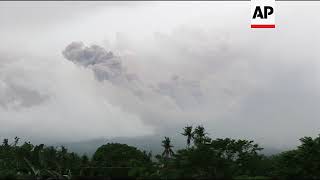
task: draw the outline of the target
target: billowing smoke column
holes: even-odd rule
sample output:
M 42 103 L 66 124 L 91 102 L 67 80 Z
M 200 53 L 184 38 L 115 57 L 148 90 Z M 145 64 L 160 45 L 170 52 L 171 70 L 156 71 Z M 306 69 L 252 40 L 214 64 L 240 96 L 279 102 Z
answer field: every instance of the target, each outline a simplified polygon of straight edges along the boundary
M 108 80 L 112 81 L 120 77 L 124 74 L 123 69 L 120 58 L 115 56 L 112 52 L 108 52 L 103 48 L 97 45 L 93 45 L 89 47 L 85 47 L 82 42 L 73 42 L 64 49 L 63 53 L 64 57 L 69 60 L 77 64 L 82 66 L 91 68 L 95 73 L 97 79 L 101 81 L 104 80 Z
M 157 92 L 163 95 L 168 96 L 174 100 L 176 104 L 180 106 L 181 108 L 185 109 L 194 107 L 194 105 L 202 104 L 204 100 L 203 93 L 201 89 L 200 82 L 198 81 L 186 80 L 180 77 L 175 75 L 169 81 L 165 82 L 160 82 L 155 90 Z
M 129 90 L 135 95 L 142 99 L 146 99 L 146 96 L 150 95 L 150 93 L 154 96 L 161 96 L 170 98 L 177 106 L 183 109 L 191 108 L 196 104 L 201 104 L 203 100 L 201 87 L 199 81 L 186 80 L 175 75 L 172 79 L 157 83 L 153 85 L 147 85 L 141 81 L 139 77 L 135 74 L 128 74 L 125 69 L 122 65 L 120 58 L 116 56 L 111 52 L 106 51 L 105 49 L 97 45 L 93 45 L 87 48 L 82 42 L 73 42 L 64 49 L 63 53 L 64 57 L 69 60 L 77 64 L 93 70 L 95 74 L 96 79 L 100 81 L 108 80 L 112 83 L 117 86 L 123 87 L 128 90 Z
M 73 42 L 67 46 L 63 52 L 62 52 L 65 58 L 79 65 L 92 69 L 94 73 L 97 80 L 102 81 L 106 80 L 112 83 L 117 86 L 123 87 L 131 91 L 134 95 L 141 96 L 142 92 L 141 88 L 143 85 L 142 83 L 135 74 L 131 74 L 127 73 L 125 69 L 122 65 L 120 57 L 116 56 L 111 52 L 106 51 L 104 48 L 97 45 L 93 45 L 87 48 L 82 42 Z

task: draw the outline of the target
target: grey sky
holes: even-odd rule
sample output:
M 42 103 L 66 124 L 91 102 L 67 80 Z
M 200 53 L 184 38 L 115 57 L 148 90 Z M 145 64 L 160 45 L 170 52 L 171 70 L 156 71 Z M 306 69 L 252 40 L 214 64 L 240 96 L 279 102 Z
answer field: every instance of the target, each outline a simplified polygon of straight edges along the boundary
M 1 137 L 19 135 L 27 138 L 55 141 L 83 140 L 100 137 L 121 136 L 138 136 L 159 133 L 174 134 L 186 124 L 204 124 L 212 136 L 224 137 L 226 136 L 252 138 L 264 144 L 280 147 L 294 146 L 299 138 L 306 135 L 314 136 L 318 134 L 320 126 L 319 116 L 320 98 L 319 62 L 320 22 L 312 19 L 319 16 L 320 2 L 277 2 L 276 21 L 277 29 L 249 29 L 250 15 L 250 2 L 0 2 L 0 107 Z M 70 52 L 73 57 L 82 58 L 72 60 L 63 55 L 63 50 L 73 42 L 82 42 L 84 47 Z M 113 52 L 116 59 L 110 61 L 104 58 L 104 52 Z M 80 60 L 84 62 L 88 58 L 91 63 L 88 67 L 74 62 Z M 117 74 L 110 79 L 110 72 Z M 114 62 L 119 63 L 116 68 Z

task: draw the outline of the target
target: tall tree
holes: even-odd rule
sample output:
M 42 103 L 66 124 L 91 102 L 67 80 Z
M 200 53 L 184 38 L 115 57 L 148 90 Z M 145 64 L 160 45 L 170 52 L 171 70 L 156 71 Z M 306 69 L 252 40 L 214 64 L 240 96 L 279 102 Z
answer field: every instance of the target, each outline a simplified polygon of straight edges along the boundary
M 164 152 L 163 150 L 162 156 L 163 156 L 167 159 L 173 155 L 174 153 L 172 149 L 172 147 L 175 147 L 171 145 L 171 141 L 169 137 L 164 137 L 166 138 L 162 141 L 162 145 L 164 148 Z
M 180 134 L 182 134 L 182 135 L 187 137 L 187 145 L 189 149 L 191 142 L 193 138 L 193 131 L 192 133 L 193 127 L 191 126 L 185 126 L 187 127 L 183 128 L 184 132 Z
M 193 133 L 194 142 L 196 146 L 201 145 L 199 144 L 204 144 L 211 141 L 212 140 L 208 137 L 207 136 L 208 133 L 205 132 L 205 128 L 202 126 L 200 125 L 196 127 Z

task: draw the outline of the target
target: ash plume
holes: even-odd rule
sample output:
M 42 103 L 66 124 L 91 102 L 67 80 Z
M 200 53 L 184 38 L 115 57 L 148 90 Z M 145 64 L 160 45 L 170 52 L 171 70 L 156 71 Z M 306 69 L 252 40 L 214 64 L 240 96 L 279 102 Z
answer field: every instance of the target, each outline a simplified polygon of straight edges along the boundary
M 167 97 L 173 100 L 176 105 L 182 109 L 192 108 L 195 104 L 201 104 L 204 100 L 202 91 L 200 81 L 190 80 L 185 79 L 177 75 L 173 75 L 171 79 L 152 84 L 143 83 L 140 79 L 137 74 L 129 74 L 123 66 L 120 57 L 116 56 L 110 51 L 108 51 L 98 45 L 86 46 L 81 42 L 73 42 L 68 45 L 62 53 L 66 59 L 78 65 L 91 69 L 94 73 L 97 80 L 102 81 L 106 80 L 118 86 L 124 87 L 130 90 L 135 95 L 145 100 L 150 92 L 154 95 Z
M 111 52 L 106 51 L 105 49 L 97 45 L 93 45 L 89 47 L 84 46 L 83 42 L 73 42 L 67 46 L 63 52 L 64 57 L 69 60 L 78 65 L 90 68 L 94 71 L 97 79 L 101 81 L 108 80 L 112 81 L 124 75 L 124 70 L 119 57 L 117 57 Z

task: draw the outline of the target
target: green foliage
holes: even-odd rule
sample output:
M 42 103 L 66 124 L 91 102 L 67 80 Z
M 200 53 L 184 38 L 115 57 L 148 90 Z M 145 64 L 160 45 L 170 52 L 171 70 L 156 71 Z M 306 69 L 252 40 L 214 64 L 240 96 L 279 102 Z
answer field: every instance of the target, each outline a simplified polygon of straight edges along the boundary
M 34 145 L 29 142 L 19 143 L 19 138 L 17 137 L 10 143 L 8 138 L 3 140 L 0 146 L 0 179 L 23 179 L 28 178 L 39 179 L 71 179 L 76 176 L 110 176 L 108 177 L 128 176 L 140 179 L 204 179 L 255 179 L 257 180 L 278 178 L 283 179 L 301 178 L 316 179 L 320 178 L 320 134 L 317 138 L 305 137 L 300 139 L 301 144 L 295 149 L 268 157 L 261 154 L 262 147 L 252 141 L 243 139 L 217 138 L 210 138 L 208 134 L 203 126 L 186 126 L 181 134 L 186 137 L 186 148 L 174 151 L 170 137 L 165 137 L 161 142 L 163 153 L 156 155 L 154 161 L 151 154 L 146 152 L 125 144 L 113 143 L 105 144 L 98 148 L 91 159 L 85 155 L 80 156 L 75 153 L 69 151 L 63 146 L 59 147 L 45 146 L 44 144 Z
M 145 151 L 141 151 L 134 147 L 125 144 L 113 143 L 109 143 L 101 146 L 97 150 L 93 156 L 92 160 L 95 167 L 98 167 L 95 172 L 97 174 L 101 174 L 108 175 L 113 174 L 114 171 L 119 171 L 124 175 L 135 176 L 133 177 L 145 176 L 149 174 L 152 168 L 151 154 L 147 154 Z M 102 169 L 100 168 L 108 168 L 108 170 Z M 108 172 L 112 170 L 113 172 Z
M 315 138 L 309 137 L 305 137 L 300 139 L 301 145 L 297 149 L 284 152 L 277 155 L 273 156 L 273 165 L 274 163 L 273 175 L 286 178 L 291 178 L 296 177 L 313 179 L 314 178 L 320 178 L 320 135 Z
M 191 126 L 185 126 L 187 127 L 183 128 L 184 132 L 180 134 L 182 134 L 182 135 L 187 137 L 187 146 L 190 147 L 191 143 L 191 142 L 193 139 L 193 131 L 192 133 L 193 127 Z
M 158 177 L 175 178 L 231 178 L 240 175 L 247 175 L 254 176 L 259 175 L 260 172 L 263 172 L 262 164 L 264 157 L 257 152 L 263 150 L 258 145 L 253 143 L 253 141 L 243 140 L 236 140 L 227 138 L 223 139 L 211 139 L 203 126 L 198 126 L 192 131 L 192 126 L 188 126 L 183 129 L 184 131 L 183 135 L 187 137 L 187 149 L 181 149 L 169 156 L 169 150 L 172 146 L 169 138 L 165 138 L 162 142 L 164 149 L 162 156 L 157 156 L 158 164 Z M 190 146 L 192 140 L 194 141 L 194 145 Z
M 25 178 L 29 176 L 36 179 L 40 179 L 46 177 L 50 177 L 58 179 L 68 179 L 71 174 L 71 171 L 77 174 L 80 170 L 80 158 L 77 154 L 73 153 L 68 153 L 66 147 L 56 148 L 51 146 L 47 147 L 42 144 L 34 146 L 30 142 L 26 142 L 19 146 L 18 145 L 19 138 L 16 137 L 11 145 L 8 140 L 9 139 L 5 139 L 0 147 L 0 177 L 7 177 L 9 176 L 15 178 Z
M 129 167 L 133 165 L 141 164 L 151 162 L 150 158 L 146 153 L 141 151 L 134 147 L 126 145 L 126 144 L 113 143 L 109 143 L 105 145 L 103 145 L 97 149 L 93 156 L 93 161 L 94 161 L 96 165 L 110 167 Z
M 169 137 L 165 137 L 165 138 L 162 142 L 162 146 L 164 149 L 163 154 L 162 152 L 162 156 L 166 158 L 167 159 L 171 157 L 173 154 L 174 156 L 174 153 L 172 149 L 174 146 L 171 145 L 171 141 Z

